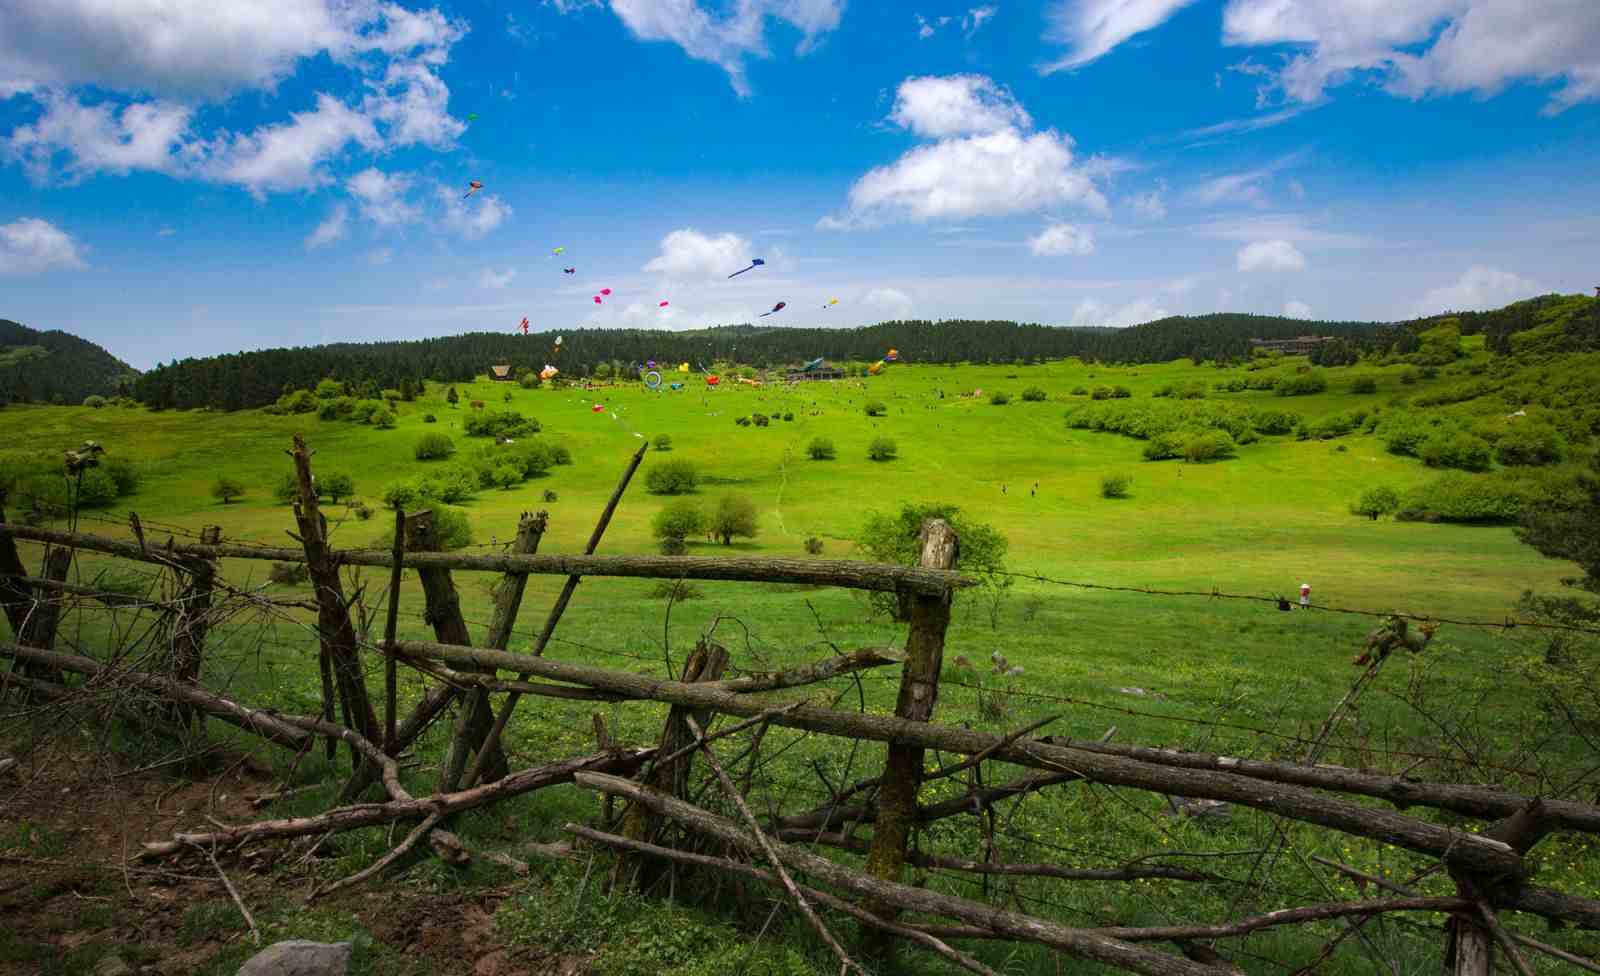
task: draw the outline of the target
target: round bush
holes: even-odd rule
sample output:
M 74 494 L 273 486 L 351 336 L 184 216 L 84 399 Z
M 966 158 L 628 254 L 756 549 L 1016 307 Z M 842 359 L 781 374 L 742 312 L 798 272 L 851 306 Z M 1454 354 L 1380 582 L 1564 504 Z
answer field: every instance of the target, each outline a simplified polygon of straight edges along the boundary
M 690 499 L 679 499 L 664 506 L 652 519 L 652 534 L 659 540 L 675 539 L 681 542 L 688 537 L 705 531 L 705 516 L 697 502 Z
M 82 477 L 77 486 L 78 508 L 88 509 L 107 507 L 113 503 L 118 496 L 117 482 L 111 474 L 97 466 L 83 471 Z
M 449 457 L 454 450 L 453 442 L 448 436 L 441 433 L 428 433 L 419 438 L 414 449 L 414 455 L 417 460 L 442 460 Z
M 1126 498 L 1130 494 L 1129 490 L 1133 479 L 1131 475 L 1120 473 L 1103 476 L 1100 483 L 1100 492 L 1102 497 L 1110 499 Z
M 670 435 L 664 434 L 659 434 L 653 441 L 654 450 L 663 452 L 672 450 L 672 439 Z
M 993 405 L 1005 405 L 1009 403 L 1011 398 L 1006 392 L 996 390 L 989 396 L 989 402 Z
M 423 418 L 423 422 L 427 424 L 437 423 L 437 419 L 435 415 L 431 413 L 426 413 Z
M 1025 402 L 1041 402 L 1046 400 L 1047 396 L 1045 391 L 1037 387 L 1029 387 L 1022 392 L 1021 399 Z
M 897 458 L 897 446 L 895 440 L 885 437 L 878 437 L 871 442 L 868 449 L 868 458 L 874 461 L 888 461 Z
M 885 404 L 880 401 L 868 401 L 864 407 L 865 414 L 870 417 L 876 417 L 884 415 L 887 409 Z
M 1370 376 L 1357 377 L 1351 384 L 1350 391 L 1353 394 L 1374 394 L 1377 390 L 1376 380 Z
M 698 472 L 696 466 L 690 461 L 678 459 L 668 461 L 652 467 L 646 477 L 647 489 L 650 493 L 672 495 L 694 492 L 698 482 Z
M 107 402 L 103 396 L 95 395 L 88 395 L 82 402 L 83 406 L 95 409 L 99 409 L 105 406 Z
M 1352 514 L 1368 516 L 1372 520 L 1378 519 L 1381 515 L 1395 512 L 1400 506 L 1400 495 L 1394 488 L 1386 485 L 1378 485 L 1365 490 L 1360 497 L 1351 507 Z
M 1188 462 L 1199 463 L 1230 458 L 1234 456 L 1236 452 L 1234 439 L 1225 431 L 1219 430 L 1210 430 L 1197 434 L 1189 439 L 1184 448 L 1184 457 Z
M 832 460 L 835 456 L 835 447 L 833 442 L 829 439 L 821 437 L 816 437 L 809 443 L 806 450 L 808 456 L 813 460 Z

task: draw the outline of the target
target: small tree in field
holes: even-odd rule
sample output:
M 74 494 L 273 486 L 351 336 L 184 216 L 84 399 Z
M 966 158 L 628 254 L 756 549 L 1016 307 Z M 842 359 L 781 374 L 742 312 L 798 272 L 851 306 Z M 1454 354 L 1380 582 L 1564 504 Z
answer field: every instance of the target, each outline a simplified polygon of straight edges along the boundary
M 663 545 L 663 550 L 672 550 L 681 553 L 686 539 L 705 530 L 705 517 L 698 503 L 690 499 L 679 499 L 663 507 L 652 519 L 652 533 Z
M 217 479 L 212 486 L 211 491 L 212 495 L 220 500 L 225 504 L 231 503 L 234 498 L 242 497 L 245 493 L 245 488 L 239 481 L 227 476 L 222 476 Z
M 513 401 L 514 399 L 512 392 L 509 389 L 505 391 L 502 399 L 508 403 Z
M 1369 488 L 1363 492 L 1357 502 L 1351 506 L 1352 514 L 1365 515 L 1375 521 L 1381 516 L 1398 510 L 1400 503 L 1400 496 L 1394 488 L 1386 485 L 1380 485 Z
M 868 449 L 868 458 L 874 461 L 888 461 L 897 458 L 897 445 L 893 439 L 885 437 L 874 438 Z
M 446 399 L 452 408 L 456 407 L 459 402 L 459 395 L 453 385 L 448 388 Z
M 1126 498 L 1129 494 L 1129 489 L 1133 480 L 1130 475 L 1118 473 L 1104 476 L 1101 480 L 1100 486 L 1101 496 L 1110 499 Z
M 865 414 L 870 417 L 877 417 L 886 414 L 886 405 L 880 401 L 870 401 L 865 404 L 864 409 Z
M 656 451 L 666 452 L 672 450 L 672 439 L 670 435 L 664 434 L 657 435 L 653 442 L 653 446 Z
M 671 460 L 651 468 L 646 478 L 647 489 L 652 493 L 672 495 L 689 493 L 694 491 L 698 482 L 698 472 L 694 464 L 687 460 Z
M 1010 401 L 1010 395 L 1002 391 L 996 390 L 991 395 L 989 401 L 992 405 L 1007 405 Z
M 711 518 L 709 529 L 726 545 L 730 545 L 735 536 L 754 538 L 758 532 L 757 512 L 754 503 L 745 495 L 730 495 L 722 498 Z
M 341 496 L 347 497 L 354 494 L 355 490 L 352 476 L 345 473 L 336 472 L 317 478 L 317 486 L 320 493 L 326 493 L 329 497 L 333 504 L 338 504 Z
M 832 441 L 826 438 L 816 437 L 807 446 L 807 455 L 813 460 L 832 460 L 835 456 L 835 447 Z

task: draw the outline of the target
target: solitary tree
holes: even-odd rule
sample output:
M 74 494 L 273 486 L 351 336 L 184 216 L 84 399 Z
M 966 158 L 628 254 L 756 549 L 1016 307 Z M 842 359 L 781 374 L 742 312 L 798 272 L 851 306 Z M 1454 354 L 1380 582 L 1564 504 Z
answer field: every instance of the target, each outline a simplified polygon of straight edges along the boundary
M 1351 507 L 1352 514 L 1365 515 L 1376 521 L 1380 516 L 1396 511 L 1400 505 L 1400 497 L 1394 488 L 1386 485 L 1379 485 L 1366 489 Z
M 816 437 L 807 445 L 807 455 L 814 460 L 832 460 L 835 456 L 835 446 L 831 440 L 823 437 Z
M 459 396 L 453 385 L 448 388 L 446 399 L 452 408 L 456 407 L 459 401 Z
M 698 503 L 691 499 L 680 499 L 670 503 L 657 512 L 652 521 L 652 533 L 662 544 L 663 550 L 671 554 L 682 553 L 686 539 L 703 531 L 705 523 L 704 515 Z
M 223 475 L 215 481 L 211 489 L 212 495 L 228 505 L 232 499 L 245 495 L 245 488 L 241 483 L 234 479 Z
M 711 519 L 710 529 L 725 545 L 729 545 L 735 536 L 754 538 L 759 530 L 755 505 L 749 497 L 741 495 L 729 495 L 721 499 Z
M 353 479 L 348 473 L 336 472 L 317 478 L 317 484 L 320 492 L 328 495 L 333 504 L 338 504 L 340 496 L 349 496 L 354 494 L 354 486 Z
M 884 461 L 893 460 L 897 455 L 897 445 L 893 439 L 885 437 L 877 437 L 869 444 L 868 455 L 869 459 L 876 461 Z
M 680 459 L 668 461 L 652 467 L 646 477 L 647 488 L 651 493 L 673 495 L 693 492 L 697 485 L 698 473 L 694 464 L 687 460 Z

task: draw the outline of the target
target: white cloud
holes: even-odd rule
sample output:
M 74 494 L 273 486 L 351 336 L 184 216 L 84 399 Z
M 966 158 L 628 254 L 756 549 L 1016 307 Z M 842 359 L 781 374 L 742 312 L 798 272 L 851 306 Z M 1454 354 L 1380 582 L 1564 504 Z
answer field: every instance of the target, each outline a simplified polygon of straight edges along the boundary
M 296 190 L 324 185 L 332 179 L 322 168 L 323 163 L 352 143 L 375 152 L 383 143 L 371 119 L 327 94 L 318 94 L 315 110 L 291 114 L 289 122 L 264 126 L 250 133 L 233 135 L 201 169 L 214 180 L 239 184 L 259 197 L 267 190 Z
M 33 124 L 15 128 L 6 144 L 7 154 L 22 161 L 35 181 L 48 181 L 53 173 L 75 179 L 102 170 L 124 175 L 133 170 L 173 171 L 178 165 L 174 155 L 183 142 L 192 113 L 187 107 L 167 102 L 139 102 L 120 109 L 105 101 L 89 106 L 70 96 L 40 93 L 44 110 Z
M 1227 121 L 1186 131 L 1181 136 L 1185 139 L 1202 139 L 1235 133 L 1257 131 L 1276 126 L 1291 120 L 1309 110 L 1309 106 L 1296 106 L 1260 115 Z
M 962 29 L 969 37 L 983 27 L 985 23 L 995 17 L 999 11 L 998 6 L 990 4 L 969 9 L 967 13 L 962 19 Z
M 690 228 L 671 231 L 661 241 L 659 254 L 645 265 L 643 270 L 678 277 L 724 277 L 748 265 L 753 252 L 749 241 L 731 232 L 712 237 Z
M 464 31 L 435 10 L 412 12 L 395 4 L 364 0 L 211 0 L 181 3 L 170 0 L 52 0 L 29 2 L 0 3 L 0 78 L 41 87 L 97 86 L 109 90 L 194 98 L 219 98 L 241 90 L 270 89 L 293 72 L 300 61 L 325 52 L 340 61 L 370 51 L 438 60 Z
M 78 244 L 72 237 L 49 222 L 38 218 L 24 218 L 0 226 L 0 274 L 31 274 L 57 269 L 76 269 L 85 267 Z
M 1250 243 L 1238 251 L 1236 258 L 1237 270 L 1244 272 L 1264 271 L 1302 271 L 1306 269 L 1306 258 L 1290 241 L 1277 239 Z
M 1071 320 L 1073 326 L 1096 326 L 1122 328 L 1168 317 L 1171 313 L 1150 299 L 1139 299 L 1114 309 L 1106 303 L 1094 298 L 1084 298 L 1075 308 Z
M 1223 13 L 1223 42 L 1232 45 L 1302 45 L 1310 48 L 1289 58 L 1280 70 L 1268 71 L 1263 97 L 1279 94 L 1292 102 L 1313 103 L 1324 98 L 1328 89 L 1363 79 L 1378 81 L 1392 94 L 1415 99 L 1438 94 L 1467 93 L 1490 97 L 1513 82 L 1526 80 L 1556 86 L 1545 111 L 1553 114 L 1586 100 L 1600 99 L 1600 20 L 1592 0 L 1408 0 L 1402 4 L 1363 0 L 1231 0 Z
M 1309 319 L 1311 316 L 1311 309 L 1309 305 L 1303 302 L 1296 300 L 1292 300 L 1285 303 L 1283 310 L 1283 314 L 1287 317 L 1297 319 Z
M 389 175 L 375 168 L 369 168 L 354 175 L 346 181 L 346 188 L 359 202 L 363 216 L 381 226 L 388 226 L 415 221 L 420 215 L 420 209 L 406 200 L 412 182 L 409 176 L 401 173 Z
M 1045 74 L 1077 68 L 1093 62 L 1136 34 L 1155 28 L 1193 0 L 1057 0 L 1046 15 L 1051 25 L 1046 40 L 1068 44 L 1069 50 L 1065 56 L 1043 67 Z
M 1129 197 L 1128 202 L 1134 212 L 1145 219 L 1158 220 L 1165 218 L 1167 214 L 1167 210 L 1164 198 L 1166 187 L 1164 180 L 1159 186 L 1142 194 L 1136 194 Z
M 485 268 L 479 275 L 478 282 L 480 287 L 486 289 L 504 289 L 516 275 L 516 271 L 512 269 L 506 269 L 501 271 Z
M 1452 283 L 1430 289 L 1412 308 L 1414 315 L 1429 315 L 1443 312 L 1494 309 L 1541 293 L 1545 290 L 1539 283 L 1510 272 L 1482 265 L 1475 265 L 1464 272 Z
M 1280 171 L 1301 160 L 1303 153 L 1295 153 L 1257 168 L 1211 177 L 1190 190 L 1189 197 L 1193 202 L 1207 206 L 1237 204 L 1264 206 L 1267 201 L 1265 184 Z
M 462 199 L 460 192 L 455 188 L 440 185 L 436 190 L 436 197 L 443 210 L 443 225 L 466 239 L 480 238 L 496 228 L 513 213 L 513 209 L 495 194 L 479 192 L 468 199 Z
M 1037 256 L 1080 256 L 1092 253 L 1095 249 L 1095 242 L 1092 232 L 1088 229 L 1069 224 L 1057 224 L 1049 227 L 1036 236 L 1028 238 L 1028 244 L 1032 253 Z
M 1291 196 L 1298 200 L 1304 200 L 1306 196 L 1306 190 L 1303 184 L 1300 180 L 1292 178 L 1286 183 Z
M 962 135 L 991 133 L 1013 127 L 1031 129 L 1032 119 L 1007 89 L 985 76 L 967 74 L 963 75 L 910 77 L 900 84 L 889 120 L 920 136 L 934 139 Z
M 766 56 L 765 22 L 770 17 L 799 28 L 804 36 L 797 53 L 804 53 L 813 46 L 817 37 L 838 27 L 845 0 L 741 0 L 730 14 L 721 17 L 701 7 L 698 0 L 611 0 L 611 9 L 638 40 L 669 41 L 678 45 L 689 57 L 718 65 L 727 73 L 734 91 L 742 97 L 751 94 L 744 70 L 745 56 Z
M 388 144 L 396 147 L 420 144 L 436 149 L 448 149 L 465 129 L 465 124 L 450 116 L 447 109 L 449 89 L 432 69 L 417 61 L 390 64 L 382 83 L 370 83 L 375 93 L 364 101 L 363 108 L 373 119 L 386 124 Z
M 367 260 L 370 265 L 377 266 L 388 264 L 392 259 L 394 253 L 392 249 L 388 248 L 378 248 L 368 253 Z
M 339 204 L 332 208 L 327 216 L 306 239 L 305 245 L 308 250 L 314 250 L 346 237 L 349 211 L 347 205 Z
M 882 287 L 870 291 L 862 298 L 862 304 L 883 314 L 897 318 L 902 318 L 910 313 L 913 303 L 912 297 L 898 288 Z
M 1364 235 L 1320 230 L 1307 226 L 1302 218 L 1291 214 L 1268 214 L 1264 215 L 1212 221 L 1191 226 L 1190 230 L 1198 236 L 1242 242 L 1265 240 L 1283 240 L 1298 244 L 1338 248 L 1366 248 L 1376 246 L 1378 242 Z
M 167 237 L 172 236 L 176 233 L 175 229 L 169 226 L 163 226 L 157 230 L 157 237 Z
M 1107 212 L 1106 199 L 1083 166 L 1075 165 L 1071 138 L 1050 130 L 1028 135 L 1009 129 L 989 134 L 950 139 L 913 149 L 891 164 L 868 171 L 850 190 L 847 218 L 825 218 L 819 225 L 827 230 L 897 219 L 920 221 L 939 218 L 963 218 L 1023 213 L 1060 205 L 1077 205 L 1096 213 Z

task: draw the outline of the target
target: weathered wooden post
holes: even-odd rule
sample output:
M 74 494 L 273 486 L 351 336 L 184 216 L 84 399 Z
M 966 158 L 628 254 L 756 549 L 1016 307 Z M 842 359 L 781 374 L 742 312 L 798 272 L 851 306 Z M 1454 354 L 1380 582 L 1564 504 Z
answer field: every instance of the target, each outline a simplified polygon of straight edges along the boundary
M 0 541 L 0 599 L 5 605 L 5 613 L 17 643 L 47 649 L 52 647 L 59 617 L 59 602 L 46 600 L 26 582 L 27 572 L 13 538 L 5 535 Z M 58 581 L 64 581 L 71 565 L 71 551 L 64 548 L 53 548 L 47 551 L 44 567 L 44 577 Z M 47 666 L 18 659 L 13 662 L 13 670 L 24 675 L 57 684 L 63 683 L 64 677 L 60 672 Z M 4 511 L 0 508 L 0 524 L 5 521 Z M 0 506 L 5 501 L 4 494 L 0 491 Z
M 506 572 L 497 583 L 494 592 L 494 608 L 489 627 L 486 646 L 499 650 L 507 649 L 525 591 L 528 573 Z M 488 759 L 501 754 L 500 744 L 505 725 L 520 693 L 511 692 L 504 708 L 478 749 L 478 753 L 460 784 L 466 788 L 474 787 L 483 776 Z M 535 515 L 522 512 L 512 550 L 514 554 L 532 555 L 536 553 L 548 523 L 548 512 L 541 510 Z M 488 692 L 485 688 L 472 691 L 474 707 L 488 714 L 493 714 Z M 487 778 L 491 781 L 500 777 L 493 775 Z
M 879 789 L 873 839 L 865 866 L 869 875 L 897 883 L 901 878 L 907 842 L 916 819 L 918 794 L 923 775 L 924 747 L 890 743 Z M 905 659 L 895 714 L 900 720 L 930 722 L 936 706 L 946 631 L 950 620 L 951 592 L 912 597 Z M 942 519 L 929 519 L 922 527 L 919 564 L 921 568 L 952 570 L 958 558 L 959 542 L 951 526 Z M 875 913 L 892 917 L 894 909 L 875 905 Z
M 328 543 L 326 521 L 321 514 L 311 472 L 311 454 L 302 435 L 296 433 L 290 453 L 295 465 L 299 496 L 294 506 L 300 541 L 304 549 L 318 607 L 318 629 L 322 652 L 326 657 L 350 727 L 371 742 L 381 742 L 381 731 L 368 694 L 358 652 L 356 633 L 350 620 L 337 565 Z
M 694 751 L 686 749 L 697 741 L 686 718 L 692 716 L 703 729 L 710 718 L 709 713 L 680 706 L 672 706 L 665 722 L 656 755 L 671 761 L 654 763 L 645 775 L 644 784 L 655 791 L 686 799 Z M 719 681 L 730 660 L 727 650 L 714 642 L 703 640 L 697 643 L 685 661 L 680 680 L 687 683 Z M 666 867 L 658 861 L 637 856 L 619 855 L 612 883 L 627 883 L 628 879 L 636 875 L 635 885 L 639 891 L 649 891 Z M 637 803 L 629 807 L 624 817 L 623 834 L 633 840 L 654 842 L 663 819 Z
M 1455 914 L 1446 924 L 1445 962 L 1447 971 L 1454 976 L 1493 976 L 1495 945 L 1497 940 L 1519 973 L 1530 972 L 1496 918 L 1492 907 L 1490 894 L 1497 879 L 1478 877 L 1458 867 L 1451 867 L 1450 872 L 1459 896 L 1477 903 L 1479 914 L 1477 919 Z M 1485 830 L 1482 835 L 1506 843 L 1519 855 L 1525 855 L 1553 828 L 1542 799 L 1535 798 L 1531 803 Z
M 202 667 L 203 647 L 209 623 L 213 586 L 218 567 L 214 561 L 198 558 L 185 558 L 180 564 L 187 580 L 178 597 L 172 637 L 172 677 L 187 684 L 198 684 Z M 192 724 L 197 713 L 191 705 L 178 703 L 171 708 L 172 716 L 187 727 Z M 220 545 L 222 536 L 220 526 L 204 526 L 201 531 L 200 543 L 208 545 Z
M 436 567 L 418 567 L 418 573 L 425 595 L 425 619 L 432 626 L 437 640 L 442 643 L 467 646 L 473 644 L 460 608 L 459 598 L 450 570 Z M 477 696 L 467 695 L 463 701 L 455 732 L 440 775 L 440 792 L 448 792 L 454 790 L 469 753 L 485 744 L 494 717 L 486 707 L 479 707 Z M 440 547 L 431 512 L 424 511 L 408 516 L 406 522 L 406 549 L 412 552 L 438 551 Z M 486 768 L 497 776 L 504 775 L 506 759 L 498 752 L 488 757 Z

